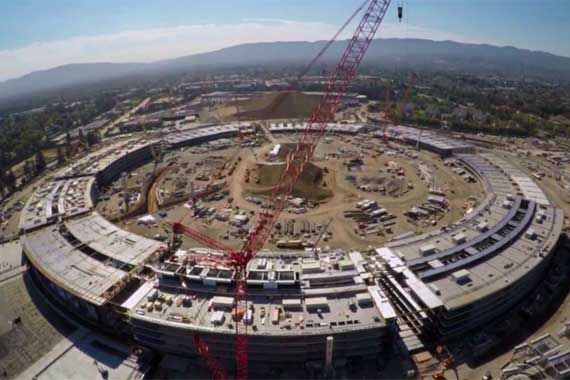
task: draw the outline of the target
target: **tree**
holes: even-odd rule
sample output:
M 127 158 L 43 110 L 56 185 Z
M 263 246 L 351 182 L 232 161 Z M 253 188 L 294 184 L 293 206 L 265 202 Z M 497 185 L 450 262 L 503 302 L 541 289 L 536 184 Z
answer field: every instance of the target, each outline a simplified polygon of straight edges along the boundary
M 85 144 L 86 142 L 85 135 L 84 137 L 83 129 L 80 128 L 78 134 L 78 138 L 81 143 Z
M 65 140 L 65 155 L 68 159 L 71 156 L 72 152 L 72 139 L 70 134 L 68 130 L 66 133 Z
M 32 177 L 34 173 L 34 165 L 31 160 L 26 160 L 24 164 L 24 169 L 23 167 L 24 173 L 24 177 L 26 181 L 29 181 Z
M 4 190 L 7 186 L 5 182 L 5 173 L 2 171 L 0 171 L 0 196 L 1 198 L 4 194 Z
M 58 146 L 57 149 L 57 161 L 60 165 L 64 163 L 65 163 L 65 158 L 62 147 L 60 146 Z
M 13 168 L 10 168 L 4 177 L 4 182 L 9 191 L 12 192 L 16 189 L 17 179 L 12 169 Z
M 110 95 L 106 94 L 103 94 L 95 98 L 94 105 L 97 113 L 103 113 L 110 110 L 111 109 L 115 106 L 116 102 L 114 98 Z
M 88 133 L 86 137 L 86 142 L 88 146 L 92 146 L 99 142 L 100 141 L 100 137 L 98 133 L 93 131 L 92 131 Z
M 45 158 L 42 151 L 40 150 L 37 151 L 35 158 L 35 172 L 38 173 L 42 172 L 46 167 L 47 166 L 46 163 Z

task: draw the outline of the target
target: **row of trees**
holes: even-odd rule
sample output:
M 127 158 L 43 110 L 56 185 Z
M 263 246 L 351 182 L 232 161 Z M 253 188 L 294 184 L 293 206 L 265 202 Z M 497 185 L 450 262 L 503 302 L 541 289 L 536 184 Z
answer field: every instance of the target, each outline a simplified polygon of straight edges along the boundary
M 4 172 L 0 172 L 0 196 L 3 196 L 2 197 L 6 194 L 12 193 L 16 189 L 17 185 L 17 180 L 15 175 L 12 169 L 7 170 L 9 171 Z
M 25 161 L 23 165 L 23 174 L 21 177 L 22 182 L 28 182 L 47 168 L 47 163 L 43 153 L 41 150 L 36 153 L 34 157 Z M 0 171 L 0 196 L 12 193 L 17 189 L 18 183 L 18 179 L 13 168 L 11 168 L 5 171 Z
M 34 155 L 41 149 L 55 148 L 52 137 L 71 130 L 80 125 L 85 125 L 98 115 L 111 109 L 116 103 L 114 96 L 106 93 L 88 100 L 79 101 L 71 103 L 63 101 L 56 104 L 46 106 L 41 110 L 35 110 L 23 113 L 14 113 L 0 118 L 0 171 L 5 171 L 5 169 Z M 94 133 L 87 133 L 85 137 L 85 143 L 94 144 L 98 138 Z
M 33 156 L 23 162 L 21 180 L 22 184 L 28 182 L 41 173 L 47 168 L 47 162 L 44 153 L 40 147 Z M 0 198 L 15 191 L 18 185 L 18 177 L 14 172 L 13 168 L 6 170 L 0 167 Z M 57 146 L 57 154 L 56 158 L 58 166 L 64 164 L 75 152 L 74 147 L 75 145 L 69 133 L 67 133 L 65 147 Z M 90 132 L 86 135 L 80 130 L 78 136 L 79 143 L 85 148 L 91 147 L 100 141 L 100 137 L 98 133 L 94 132 Z

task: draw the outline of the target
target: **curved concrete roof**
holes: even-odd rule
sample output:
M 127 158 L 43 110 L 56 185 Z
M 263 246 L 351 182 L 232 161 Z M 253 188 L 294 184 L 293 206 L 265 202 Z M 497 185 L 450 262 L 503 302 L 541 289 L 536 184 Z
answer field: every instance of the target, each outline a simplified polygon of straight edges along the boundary
M 562 227 L 562 212 L 553 207 L 538 186 L 528 176 L 490 153 L 455 154 L 466 168 L 484 180 L 489 193 L 482 204 L 470 214 L 445 229 L 392 242 L 376 252 L 392 269 L 406 274 L 411 297 L 418 297 L 431 306 L 441 305 L 451 309 L 474 302 L 502 289 L 507 283 L 520 280 L 553 249 Z M 92 188 L 101 174 L 113 169 L 113 162 L 124 159 L 157 142 L 131 139 L 96 151 L 59 174 L 56 180 L 37 190 L 29 202 L 22 220 L 25 232 L 21 239 L 27 256 L 36 268 L 54 282 L 81 298 L 98 305 L 108 302 L 108 290 L 146 262 L 161 249 L 161 243 L 132 234 L 115 226 L 93 211 Z M 332 260 L 352 260 L 351 270 L 310 274 L 303 272 L 303 257 L 284 259 L 285 254 L 275 252 L 268 260 L 278 265 L 270 270 L 254 267 L 258 262 L 250 263 L 250 271 L 264 272 L 250 282 L 261 289 L 252 291 L 252 299 L 264 300 L 267 295 L 281 299 L 299 297 L 329 297 L 331 308 L 337 313 L 344 313 L 353 298 L 364 299 L 359 293 L 370 293 L 375 307 L 360 311 L 368 324 L 382 323 L 384 318 L 393 318 L 385 297 L 380 289 L 366 287 L 370 274 L 364 268 L 366 262 L 339 250 L 328 253 Z M 216 294 L 212 284 L 231 282 L 231 275 L 221 271 L 171 265 L 156 268 L 159 277 L 177 281 L 181 275 L 202 294 L 206 303 Z M 195 144 L 208 140 L 237 135 L 239 127 L 235 125 L 221 125 L 171 133 L 165 137 L 166 145 L 172 147 Z M 144 312 L 145 297 L 154 289 L 147 287 L 133 293 L 127 303 L 134 318 L 173 321 L 168 319 L 170 314 Z M 424 148 L 436 151 L 448 148 L 464 152 L 466 147 L 462 144 L 423 132 Z M 335 124 L 330 127 L 338 133 L 362 133 L 365 129 L 361 126 Z M 461 285 L 454 279 L 461 270 L 468 271 L 471 285 Z M 280 131 L 303 129 L 303 124 L 291 125 L 272 125 L 271 130 Z M 421 258 L 421 247 L 432 245 L 437 253 L 427 258 Z M 193 324 L 209 324 L 210 314 L 194 319 Z M 279 284 L 279 271 L 297 273 L 293 278 L 283 273 L 284 283 Z M 464 235 L 465 242 L 458 245 L 454 238 L 458 234 Z M 482 222 L 489 226 L 488 233 L 477 229 Z M 531 227 L 534 233 L 532 238 L 524 235 Z M 414 136 L 407 128 L 398 133 Z M 296 284 L 296 290 L 279 287 Z M 169 288 L 181 286 L 180 282 L 170 284 Z M 306 311 L 296 317 L 309 318 Z M 75 209 L 84 210 L 79 217 Z M 513 203 L 505 209 L 505 201 Z M 328 323 L 340 322 L 333 318 Z

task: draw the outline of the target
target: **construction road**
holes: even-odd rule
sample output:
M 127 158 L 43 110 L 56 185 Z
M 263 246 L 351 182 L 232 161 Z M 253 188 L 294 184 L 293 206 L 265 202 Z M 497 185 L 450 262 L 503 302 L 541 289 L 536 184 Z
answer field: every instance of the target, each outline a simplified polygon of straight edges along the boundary
M 147 97 L 136 106 L 128 111 L 112 122 L 106 126 L 102 128 L 101 133 L 102 136 L 105 136 L 106 133 L 116 127 L 117 125 L 126 121 L 135 113 L 141 108 L 146 106 L 150 100 L 152 98 L 148 97 Z

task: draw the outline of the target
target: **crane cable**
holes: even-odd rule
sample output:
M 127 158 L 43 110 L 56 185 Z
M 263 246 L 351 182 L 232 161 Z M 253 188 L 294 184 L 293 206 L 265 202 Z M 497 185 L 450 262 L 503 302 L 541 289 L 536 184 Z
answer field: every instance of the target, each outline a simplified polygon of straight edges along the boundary
M 407 81 L 408 85 L 404 92 L 399 105 L 396 102 L 396 111 L 398 114 L 398 121 L 401 121 L 404 117 L 404 111 L 406 104 L 411 97 L 412 91 L 415 84 L 416 76 L 412 68 L 411 64 L 409 64 L 410 60 L 409 47 L 410 49 L 409 32 L 409 10 L 406 10 L 406 14 L 403 13 L 404 0 L 401 0 L 400 6 L 403 10 L 397 14 L 400 18 L 404 20 L 405 33 L 404 52 L 404 60 L 403 68 L 406 69 L 407 64 L 410 71 L 410 75 Z
M 279 93 L 277 97 L 269 107 L 264 118 L 267 119 L 278 106 L 284 101 L 286 93 L 299 88 L 299 84 L 303 78 L 313 67 L 337 39 L 346 28 L 370 1 L 371 0 L 364 0 L 362 4 L 358 7 L 337 31 L 330 40 L 329 39 L 313 59 L 295 76 L 293 78 L 290 84 L 286 90 Z
M 371 0 L 364 0 L 363 2 L 353 13 L 337 31 L 334 35 L 311 61 L 299 74 L 296 79 L 297 84 L 311 69 L 314 65 L 325 53 L 338 37 L 354 19 Z M 187 212 L 182 215 L 178 223 L 182 223 L 182 222 L 190 213 L 193 209 L 189 209 Z M 238 127 L 240 123 L 239 117 L 240 111 L 238 107 Z M 218 114 L 219 116 L 219 110 L 217 110 Z
M 339 36 L 353 20 L 369 2 L 371 0 L 365 0 L 354 12 L 339 29 L 329 41 L 325 45 L 319 52 L 300 73 L 295 80 L 298 82 L 302 79 L 313 66 L 324 54 L 332 44 L 336 41 Z

